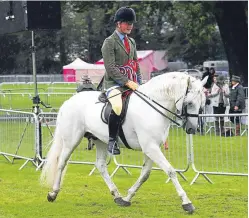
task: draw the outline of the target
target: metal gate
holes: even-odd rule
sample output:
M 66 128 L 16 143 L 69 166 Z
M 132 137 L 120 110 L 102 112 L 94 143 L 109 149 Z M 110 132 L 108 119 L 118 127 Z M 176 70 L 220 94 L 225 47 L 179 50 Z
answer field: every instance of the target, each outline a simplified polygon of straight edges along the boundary
M 10 163 L 14 163 L 15 160 L 21 159 L 26 160 L 24 164 L 19 168 L 21 169 L 29 162 L 33 163 L 37 168 L 36 157 L 36 142 L 35 133 L 36 115 L 33 113 L 24 112 L 0 109 L 0 155 L 3 155 Z

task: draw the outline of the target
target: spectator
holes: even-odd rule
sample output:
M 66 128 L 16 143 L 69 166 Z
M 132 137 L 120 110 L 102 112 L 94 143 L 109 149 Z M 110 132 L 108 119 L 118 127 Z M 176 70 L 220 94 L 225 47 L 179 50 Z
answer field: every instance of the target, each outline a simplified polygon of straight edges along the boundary
M 202 79 L 203 79 L 207 76 L 209 76 L 210 72 L 208 67 L 206 67 L 204 73 L 203 71 Z
M 244 88 L 240 83 L 240 77 L 238 76 L 233 75 L 231 80 L 232 86 L 230 90 L 230 95 L 223 90 L 224 94 L 225 95 L 230 97 L 230 109 L 229 113 L 234 114 L 241 114 L 243 109 L 245 108 L 245 95 Z M 239 116 L 237 117 L 232 117 L 230 118 L 231 122 L 235 124 L 236 126 L 235 135 L 238 136 L 240 135 L 240 118 Z
M 215 69 L 212 67 L 210 69 L 210 74 L 214 76 L 216 75 Z
M 211 103 L 210 99 L 207 98 L 208 94 L 210 93 L 208 89 L 204 88 L 203 93 L 204 91 L 206 98 L 205 107 L 204 111 L 201 107 L 199 110 L 199 114 L 203 114 L 208 111 L 209 108 Z M 198 119 L 198 126 L 197 131 L 200 132 L 200 135 L 204 135 L 204 123 L 206 119 L 202 117 L 199 116 Z
M 207 113 L 205 112 L 209 113 L 208 110 L 209 112 L 211 102 L 210 99 L 207 98 L 208 94 L 210 93 L 209 88 L 208 90 L 205 86 L 203 90 L 205 94 L 206 98 L 205 109 L 200 108 L 199 113 L 200 114 Z M 200 135 L 204 135 L 204 122 L 205 122 L 207 118 L 199 117 L 198 120 L 198 125 L 199 125 L 197 129 L 198 132 L 200 132 Z M 205 68 L 206 70 L 206 72 L 204 73 L 202 78 L 205 78 L 206 76 L 210 76 L 209 68 Z M 210 78 L 212 79 L 211 84 L 213 81 L 212 77 L 211 77 L 207 79 L 211 80 L 210 79 Z M 209 85 L 207 86 L 211 88 L 211 86 Z
M 88 78 L 88 75 L 84 75 L 80 78 L 82 79 L 81 82 L 81 83 L 77 89 L 76 92 L 88 91 L 92 91 L 96 90 L 95 86 L 93 85 L 91 80 L 89 76 Z
M 203 86 L 207 89 L 211 89 L 212 83 L 213 83 L 213 79 L 215 72 L 214 68 L 210 68 L 210 71 L 208 67 L 207 68 L 206 66 L 205 71 L 203 74 L 202 79 L 204 79 L 207 75 L 208 77 L 207 83 Z
M 197 131 L 201 134 L 199 135 L 204 135 L 204 121 L 203 117 L 200 117 L 199 115 L 198 120 L 198 126 Z M 204 112 L 202 108 L 199 109 L 199 114 L 203 114 L 203 112 Z
M 225 84 L 225 77 L 222 75 L 221 75 L 217 77 L 217 75 L 214 75 L 213 80 L 213 84 L 211 89 L 211 93 L 206 96 L 210 99 L 211 99 L 214 114 L 225 114 L 226 108 L 229 104 L 229 98 L 228 100 L 229 92 L 229 88 L 227 84 Z M 216 134 L 219 135 L 223 135 L 225 134 L 224 127 L 224 117 L 216 117 L 215 124 Z

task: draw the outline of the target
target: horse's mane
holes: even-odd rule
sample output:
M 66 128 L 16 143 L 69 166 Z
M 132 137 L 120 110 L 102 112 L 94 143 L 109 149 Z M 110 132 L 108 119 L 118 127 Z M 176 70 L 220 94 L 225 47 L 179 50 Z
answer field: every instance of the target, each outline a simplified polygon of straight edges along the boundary
M 139 91 L 140 91 L 152 98 L 152 99 L 160 101 L 166 98 L 170 99 L 175 98 L 173 97 L 182 93 L 180 92 L 184 92 L 183 87 L 185 87 L 186 82 L 189 77 L 191 77 L 191 80 L 196 80 L 195 78 L 184 73 L 180 72 L 169 72 L 171 73 L 166 73 L 155 77 L 150 80 L 146 83 L 144 84 L 139 87 Z

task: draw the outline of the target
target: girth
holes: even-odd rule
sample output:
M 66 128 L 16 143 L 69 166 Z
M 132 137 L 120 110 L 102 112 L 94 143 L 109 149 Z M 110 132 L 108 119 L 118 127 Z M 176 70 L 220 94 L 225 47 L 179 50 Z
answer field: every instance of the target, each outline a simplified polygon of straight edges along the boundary
M 125 121 L 127 111 L 129 102 L 130 96 L 132 92 L 130 91 L 126 92 L 125 91 L 125 95 L 122 95 L 122 103 L 123 105 L 122 110 L 120 115 L 121 117 L 121 124 L 119 130 L 119 136 L 124 145 L 129 149 L 131 149 L 131 148 L 127 142 L 127 141 L 124 134 L 122 126 Z M 106 93 L 101 93 L 98 99 L 99 99 L 99 101 L 104 103 L 104 105 L 101 111 L 101 115 L 100 115 L 102 120 L 105 124 L 109 124 L 108 123 L 109 116 L 112 110 L 112 107 L 105 94 Z

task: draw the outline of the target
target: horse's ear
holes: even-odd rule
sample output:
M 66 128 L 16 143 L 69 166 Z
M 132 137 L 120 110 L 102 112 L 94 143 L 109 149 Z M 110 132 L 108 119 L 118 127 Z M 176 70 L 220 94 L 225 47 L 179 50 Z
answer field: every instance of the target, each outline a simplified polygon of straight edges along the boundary
M 190 76 L 189 78 L 188 76 L 187 83 L 185 83 L 183 88 L 184 92 L 185 93 L 180 92 L 181 94 L 181 95 L 176 97 L 176 109 L 181 113 L 183 105 L 183 104 L 185 97 L 186 94 L 188 89 L 190 88 L 191 84 Z
M 201 81 L 203 86 L 206 84 L 209 77 L 210 76 L 207 76 Z

